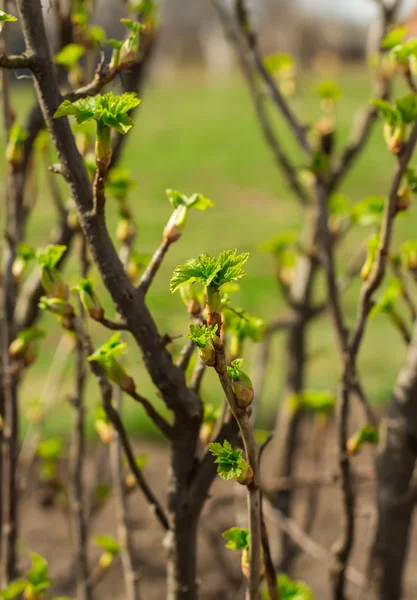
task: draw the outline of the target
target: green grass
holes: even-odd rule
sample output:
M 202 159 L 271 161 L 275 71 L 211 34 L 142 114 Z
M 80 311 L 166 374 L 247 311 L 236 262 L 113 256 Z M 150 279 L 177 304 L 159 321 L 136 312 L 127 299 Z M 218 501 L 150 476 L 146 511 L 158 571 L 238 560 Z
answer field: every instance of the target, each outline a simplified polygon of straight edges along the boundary
M 285 228 L 302 227 L 302 216 L 298 206 L 284 182 L 261 136 L 245 86 L 237 76 L 224 83 L 209 83 L 200 77 L 183 77 L 175 86 L 152 83 L 144 96 L 136 126 L 129 136 L 123 165 L 131 170 L 138 183 L 130 199 L 140 229 L 136 248 L 142 252 L 152 253 L 160 242 L 162 230 L 170 214 L 170 207 L 163 190 L 169 186 L 187 193 L 201 192 L 213 200 L 215 208 L 203 214 L 191 214 L 183 238 L 171 248 L 150 292 L 148 302 L 161 332 L 175 335 L 187 332 L 187 319 L 178 295 L 171 296 L 168 287 L 169 278 L 176 265 L 202 252 L 216 253 L 223 249 L 234 248 L 251 253 L 246 275 L 236 300 L 237 304 L 267 320 L 278 316 L 285 306 L 275 283 L 272 258 L 257 251 L 257 244 Z M 383 316 L 370 323 L 360 359 L 366 389 L 373 402 L 386 402 L 405 354 L 404 344 Z M 382 143 L 382 127 L 378 124 L 365 152 L 344 184 L 343 191 L 353 202 L 372 194 L 383 194 L 394 169 L 394 161 Z M 332 330 L 326 317 L 315 324 L 308 335 L 312 358 L 308 371 L 308 386 L 334 389 L 339 378 L 340 366 Z M 338 147 L 346 141 L 354 112 L 361 106 L 366 106 L 370 91 L 366 73 L 349 72 L 340 80 L 344 95 L 339 108 Z M 26 375 L 22 388 L 23 398 L 28 402 L 39 397 L 61 332 L 54 326 L 53 319 L 46 317 L 45 322 L 49 333 L 38 362 Z M 34 245 L 44 245 L 48 242 L 54 215 L 42 173 L 38 182 L 38 200 L 28 227 L 28 240 Z M 264 424 L 271 421 L 281 394 L 285 357 L 282 340 L 276 339 L 261 415 Z M 72 411 L 65 401 L 71 390 L 71 381 L 68 377 L 57 392 L 58 408 L 51 412 L 46 424 L 48 432 L 60 433 L 68 430 Z M 157 400 L 138 351 L 131 342 L 127 369 L 134 376 L 140 391 L 152 400 Z M 301 83 L 304 93 L 294 101 L 295 110 L 309 118 L 317 118 L 320 113 L 319 103 L 313 92 L 310 77 L 304 77 Z M 126 401 L 126 424 L 131 431 L 154 432 L 139 408 Z M 347 237 L 338 255 L 340 272 L 357 249 L 366 231 Z M 406 217 L 398 219 L 397 239 L 412 238 L 415 234 L 412 223 L 416 215 L 414 207 Z M 212 401 L 221 400 L 221 390 L 210 373 L 205 382 L 202 396 Z M 359 284 L 355 284 L 344 299 L 350 320 L 354 319 Z M 303 165 L 283 123 L 278 119 L 276 125 L 292 156 Z M 27 109 L 31 103 L 31 91 L 20 88 L 14 92 L 17 106 Z M 92 323 L 91 330 L 96 343 L 103 341 L 108 334 Z M 87 395 L 91 404 L 98 401 L 96 382 L 90 381 Z M 108 218 L 111 231 L 116 228 L 114 206 L 109 201 Z M 69 265 L 68 280 L 73 284 L 77 279 L 76 265 Z M 321 283 L 316 295 L 324 289 Z M 106 297 L 105 306 L 112 306 Z

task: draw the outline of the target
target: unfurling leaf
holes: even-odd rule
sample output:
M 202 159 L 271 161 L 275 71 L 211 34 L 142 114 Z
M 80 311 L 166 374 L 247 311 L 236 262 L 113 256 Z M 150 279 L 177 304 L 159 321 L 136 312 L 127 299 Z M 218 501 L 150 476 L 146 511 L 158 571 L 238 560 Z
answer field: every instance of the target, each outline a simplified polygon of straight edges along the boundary
M 350 454 L 357 454 L 360 450 L 364 444 L 376 445 L 379 441 L 379 434 L 378 429 L 371 425 L 367 424 L 358 431 L 348 440 L 347 447 Z
M 249 530 L 243 528 L 233 527 L 222 533 L 222 537 L 226 540 L 226 548 L 236 551 L 245 550 L 249 549 Z
M 191 324 L 189 327 L 189 332 L 186 337 L 194 342 L 198 348 L 204 348 L 208 344 L 214 339 L 218 337 L 216 333 L 218 328 L 217 324 L 210 326 L 204 325 L 200 326 Z
M 209 449 L 212 454 L 217 457 L 214 463 L 218 465 L 218 474 L 225 480 L 235 479 L 242 483 L 246 480 L 248 474 L 251 475 L 248 471 L 252 471 L 247 463 L 243 458 L 241 449 L 233 449 L 230 443 L 226 439 L 223 444 L 217 443 L 209 443 Z
M 96 536 L 94 540 L 97 545 L 105 551 L 113 555 L 117 555 L 120 551 L 120 544 L 111 536 L 106 536 Z
M 221 253 L 217 259 L 206 254 L 202 254 L 196 259 L 192 259 L 183 265 L 176 268 L 170 282 L 170 289 L 172 294 L 183 286 L 190 283 L 198 282 L 207 287 L 210 286 L 217 290 L 224 284 L 244 277 L 245 273 L 242 268 L 248 259 L 249 255 L 245 253 L 238 255 L 236 250 L 230 250 Z
M 407 26 L 401 26 L 395 28 L 386 35 L 382 41 L 381 46 L 386 49 L 391 49 L 401 43 L 403 39 L 407 32 L 408 28 Z
M 74 43 L 70 43 L 63 48 L 56 54 L 55 59 L 56 63 L 63 66 L 68 69 L 72 69 L 79 61 L 85 52 L 85 49 L 82 45 Z

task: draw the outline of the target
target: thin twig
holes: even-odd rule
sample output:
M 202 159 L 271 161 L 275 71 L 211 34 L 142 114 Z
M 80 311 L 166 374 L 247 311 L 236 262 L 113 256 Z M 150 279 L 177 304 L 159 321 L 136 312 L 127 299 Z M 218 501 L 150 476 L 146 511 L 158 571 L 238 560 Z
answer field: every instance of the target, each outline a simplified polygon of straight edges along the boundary
M 161 244 L 154 254 L 151 261 L 142 276 L 139 284 L 139 288 L 146 294 L 155 277 L 170 246 L 172 242 L 169 240 L 164 238 Z

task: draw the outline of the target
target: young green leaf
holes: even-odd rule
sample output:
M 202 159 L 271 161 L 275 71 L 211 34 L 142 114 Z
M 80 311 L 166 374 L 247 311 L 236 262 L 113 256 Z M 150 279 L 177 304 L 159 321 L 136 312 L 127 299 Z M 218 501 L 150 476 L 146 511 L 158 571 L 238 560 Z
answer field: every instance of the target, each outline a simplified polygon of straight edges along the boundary
M 370 312 L 370 318 L 373 318 L 378 315 L 382 313 L 387 313 L 391 312 L 394 308 L 397 301 L 402 295 L 403 289 L 402 282 L 396 279 L 391 282 L 387 287 L 379 300 L 375 303 Z
M 55 437 L 43 440 L 38 444 L 37 449 L 37 455 L 44 460 L 51 461 L 57 461 L 60 457 L 62 453 L 62 439 Z
M 285 574 L 281 573 L 277 578 L 277 588 L 278 586 L 280 600 L 315 600 L 311 588 L 301 581 L 293 581 Z M 269 600 L 270 598 L 268 591 L 265 591 L 261 593 L 263 600 Z
M 54 115 L 54 118 L 73 115 L 79 125 L 92 119 L 106 127 L 113 128 L 123 134 L 127 133 L 133 125 L 133 120 L 128 116 L 128 112 L 140 104 L 140 99 L 132 92 L 125 93 L 119 96 L 114 95 L 111 91 L 106 94 L 80 99 L 72 103 L 66 100 L 61 104 Z
M 94 540 L 96 544 L 106 552 L 116 556 L 120 551 L 120 544 L 111 536 L 96 536 Z
M 231 366 L 227 368 L 228 373 L 230 378 L 234 381 L 239 381 L 242 371 L 241 372 L 241 367 L 243 363 L 243 359 L 238 359 L 232 360 Z
M 239 309 L 235 310 L 228 307 L 230 310 L 225 311 L 226 319 L 225 319 L 227 330 L 241 341 L 246 339 L 250 339 L 254 342 L 258 342 L 262 340 L 265 328 L 265 324 L 263 319 L 251 315 L 245 311 Z
M 279 255 L 290 248 L 295 248 L 299 239 L 300 235 L 298 231 L 294 230 L 290 230 L 288 231 L 282 232 L 274 236 L 265 242 L 262 242 L 259 246 L 259 250 L 263 252 L 273 253 L 274 254 Z
M 209 449 L 212 454 L 217 457 L 214 463 L 218 465 L 218 473 L 224 480 L 239 479 L 242 475 L 246 475 L 248 468 L 248 464 L 243 458 L 241 449 L 234 450 L 229 442 L 225 439 L 223 446 L 219 443 L 209 443 Z
M 413 122 L 417 117 L 417 94 L 411 93 L 407 95 L 400 98 L 395 101 L 396 108 L 397 108 L 401 116 L 402 122 L 408 124 Z
M 379 434 L 378 429 L 371 425 L 367 424 L 355 433 L 348 441 L 347 445 L 348 449 L 351 454 L 356 454 L 359 452 L 363 445 L 367 444 L 374 445 L 378 444 L 379 440 Z
M 9 584 L 6 588 L 0 590 L 0 600 L 14 600 L 20 596 L 27 586 L 27 581 L 23 579 L 16 579 Z
M 185 206 L 188 208 L 195 208 L 198 210 L 204 211 L 208 208 L 215 206 L 209 199 L 198 193 L 194 193 L 193 195 L 189 197 L 176 190 L 171 189 L 167 189 L 166 192 L 168 198 L 174 210 L 180 206 Z
M 403 39 L 407 32 L 408 28 L 407 26 L 401 26 L 395 28 L 386 35 L 382 41 L 381 46 L 386 49 L 391 49 L 401 43 Z
M 81 58 L 85 52 L 85 49 L 82 45 L 74 43 L 70 43 L 63 47 L 55 56 L 55 60 L 56 64 L 62 65 L 69 70 L 76 66 Z
M 49 245 L 44 249 L 38 250 L 36 254 L 38 264 L 42 267 L 46 269 L 50 270 L 54 269 L 66 251 L 67 247 L 63 245 Z
M 341 96 L 341 91 L 336 81 L 330 80 L 324 80 L 326 81 L 319 82 L 316 86 L 316 92 L 321 98 L 325 100 L 329 100 L 333 102 L 337 102 Z
M 32 564 L 32 568 L 27 572 L 26 577 L 28 581 L 32 586 L 35 592 L 43 592 L 50 586 L 51 582 L 48 576 L 48 564 L 46 560 L 40 555 L 36 553 L 32 552 L 31 555 Z
M 290 54 L 286 53 L 277 53 L 264 57 L 263 62 L 265 68 L 269 73 L 274 74 L 279 74 L 284 71 L 287 72 L 292 72 L 294 69 L 294 58 Z
M 222 533 L 222 537 L 227 541 L 226 548 L 236 551 L 245 550 L 249 550 L 249 531 L 250 530 L 236 527 L 233 527 L 229 529 Z
M 17 20 L 17 18 L 12 15 L 9 14 L 2 10 L 0 10 L 0 31 L 3 24 L 3 23 L 10 22 L 16 22 Z
M 374 195 L 367 198 L 357 203 L 351 208 L 350 213 L 351 219 L 354 224 L 363 225 L 361 226 L 375 225 L 379 226 L 385 206 L 385 199 L 386 198 Z
M 327 391 L 305 390 L 295 396 L 293 399 L 295 409 L 300 408 L 307 410 L 326 414 L 333 411 L 336 405 L 336 398 L 331 392 Z
M 363 266 L 360 274 L 362 279 L 366 281 L 370 274 L 372 270 L 377 254 L 379 246 L 380 238 L 379 234 L 376 234 L 367 240 L 367 258 Z
M 108 361 L 118 357 L 122 355 L 127 347 L 127 343 L 121 341 L 121 333 L 116 333 L 106 342 L 91 355 L 89 356 L 88 361 L 96 361 L 100 363 L 105 363 Z
M 404 242 L 402 246 L 401 251 L 402 260 L 407 269 L 414 273 L 417 272 L 417 240 L 410 241 Z
M 218 328 L 217 324 L 210 326 L 204 325 L 203 326 L 190 324 L 189 329 L 189 333 L 185 336 L 194 342 L 198 348 L 203 348 L 209 344 L 213 339 L 217 338 L 216 332 Z

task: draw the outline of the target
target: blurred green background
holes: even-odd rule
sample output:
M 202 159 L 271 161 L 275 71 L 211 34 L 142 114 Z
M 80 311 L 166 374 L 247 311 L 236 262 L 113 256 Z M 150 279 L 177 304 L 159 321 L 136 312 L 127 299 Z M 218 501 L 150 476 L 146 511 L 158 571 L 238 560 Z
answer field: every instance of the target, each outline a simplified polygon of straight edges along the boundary
M 149 83 L 137 115 L 136 124 L 127 141 L 122 166 L 129 169 L 137 184 L 130 197 L 139 230 L 135 248 L 140 252 L 153 253 L 160 242 L 163 228 L 171 213 L 164 189 L 171 187 L 186 193 L 201 192 L 214 202 L 215 207 L 205 213 L 194 212 L 180 241 L 172 246 L 148 296 L 148 303 L 161 331 L 174 336 L 187 333 L 187 315 L 179 296 L 169 294 L 169 279 L 175 266 L 203 252 L 214 253 L 231 248 L 250 252 L 246 278 L 241 283 L 241 290 L 233 299 L 235 304 L 269 321 L 287 310 L 275 280 L 273 257 L 258 251 L 259 243 L 288 228 L 302 229 L 303 215 L 275 165 L 262 137 L 244 84 L 237 74 L 226 81 L 210 81 L 199 72 L 186 69 L 174 83 L 155 81 Z M 387 402 L 405 355 L 405 345 L 386 318 L 379 316 L 370 322 L 360 357 L 360 367 L 367 392 L 374 403 Z M 384 194 L 394 169 L 394 161 L 382 140 L 382 124 L 378 123 L 368 145 L 341 189 L 352 203 L 375 194 Z M 329 318 L 324 316 L 310 329 L 309 342 L 311 357 L 308 368 L 308 387 L 335 390 L 341 370 Z M 343 95 L 338 107 L 338 147 L 347 141 L 355 111 L 367 105 L 372 92 L 366 71 L 348 70 L 338 79 Z M 37 363 L 26 372 L 22 388 L 24 402 L 30 403 L 40 398 L 54 356 L 61 333 L 53 318 L 45 315 L 41 324 L 48 332 Z M 279 333 L 273 343 L 273 351 L 259 417 L 259 426 L 270 427 L 280 400 L 285 368 L 284 336 Z M 41 247 L 48 243 L 55 216 L 42 167 L 38 175 L 38 200 L 28 226 L 28 244 Z M 55 392 L 56 407 L 49 413 L 45 426 L 49 434 L 70 432 L 71 409 L 67 400 L 71 390 L 71 361 L 67 364 L 65 380 Z M 298 93 L 292 102 L 297 113 L 308 119 L 317 119 L 321 114 L 312 76 L 306 73 L 300 79 Z M 126 361 L 129 373 L 135 378 L 139 391 L 153 401 L 160 402 L 143 367 L 139 351 L 131 341 Z M 348 235 L 338 252 L 338 270 L 341 274 L 372 230 L 364 228 Z M 140 407 L 126 399 L 125 420 L 129 431 L 153 435 L 154 431 Z M 409 213 L 396 219 L 396 243 L 415 237 L 415 210 L 414 206 Z M 34 100 L 30 86 L 15 86 L 13 98 L 18 111 L 27 111 Z M 209 372 L 203 385 L 203 398 L 213 402 L 221 402 L 221 389 Z M 351 322 L 355 316 L 359 286 L 357 280 L 342 298 Z M 277 119 L 276 127 L 280 137 L 299 165 L 303 164 L 284 124 Z M 90 327 L 96 346 L 108 337 L 110 333 L 94 323 Z M 114 234 L 116 223 L 114 201 L 108 199 L 108 227 Z M 65 280 L 73 285 L 78 280 L 76 261 L 70 261 Z M 99 401 L 96 383 L 92 379 L 88 386 L 88 401 L 91 406 Z M 109 316 L 114 316 L 109 299 L 103 290 L 101 296 Z M 253 350 L 248 346 L 245 357 L 249 366 Z M 319 298 L 325 288 L 321 281 L 316 293 Z M 179 341 L 171 350 L 176 353 L 183 342 Z M 62 192 L 68 194 L 60 181 Z

